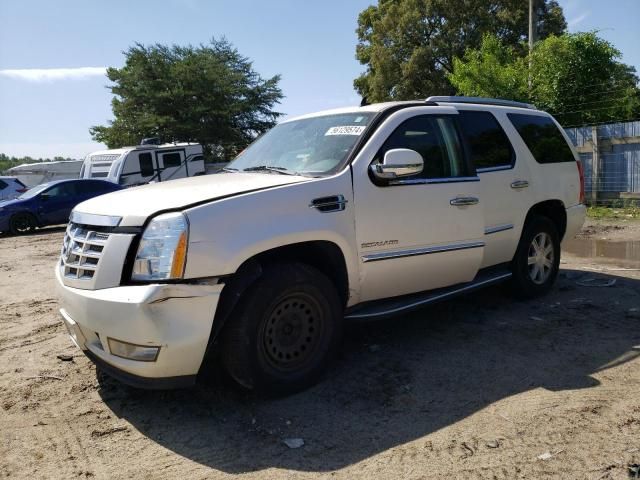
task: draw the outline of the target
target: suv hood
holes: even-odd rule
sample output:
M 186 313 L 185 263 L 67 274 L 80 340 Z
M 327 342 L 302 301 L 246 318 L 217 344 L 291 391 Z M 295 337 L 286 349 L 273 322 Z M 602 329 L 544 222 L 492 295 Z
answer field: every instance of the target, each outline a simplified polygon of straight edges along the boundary
M 123 217 L 119 226 L 142 226 L 149 216 L 159 211 L 179 209 L 197 203 L 211 201 L 221 198 L 293 183 L 308 181 L 308 177 L 284 175 L 273 173 L 258 173 L 227 172 L 162 182 L 127 189 L 93 198 L 77 205 L 73 211 L 87 214 Z

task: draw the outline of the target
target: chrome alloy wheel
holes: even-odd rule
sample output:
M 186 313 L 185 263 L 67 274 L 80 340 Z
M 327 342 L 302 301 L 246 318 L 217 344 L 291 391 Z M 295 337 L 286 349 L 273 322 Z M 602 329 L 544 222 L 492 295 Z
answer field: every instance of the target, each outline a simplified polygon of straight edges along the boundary
M 530 279 L 537 285 L 544 284 L 551 274 L 553 268 L 555 255 L 553 242 L 550 235 L 544 232 L 540 232 L 534 237 L 529 247 L 528 254 L 528 270 Z

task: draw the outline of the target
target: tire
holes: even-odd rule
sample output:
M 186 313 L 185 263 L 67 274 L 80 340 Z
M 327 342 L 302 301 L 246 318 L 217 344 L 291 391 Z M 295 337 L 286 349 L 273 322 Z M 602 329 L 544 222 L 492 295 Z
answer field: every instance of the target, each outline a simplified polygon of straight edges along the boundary
M 35 230 L 36 226 L 36 222 L 34 217 L 30 214 L 26 213 L 17 213 L 10 218 L 9 224 L 10 232 L 15 235 L 25 234 Z
M 545 294 L 551 289 L 558 275 L 560 259 L 560 238 L 555 224 L 548 217 L 534 216 L 526 222 L 516 253 L 512 262 L 512 275 L 511 285 L 514 293 L 517 297 L 525 299 L 532 298 Z
M 341 339 L 343 310 L 336 288 L 326 276 L 314 268 L 302 263 L 268 265 L 258 280 L 248 288 L 239 301 L 238 305 L 227 322 L 222 337 L 222 359 L 225 369 L 236 382 L 247 389 L 280 394 L 288 394 L 307 388 L 317 381 L 334 355 Z

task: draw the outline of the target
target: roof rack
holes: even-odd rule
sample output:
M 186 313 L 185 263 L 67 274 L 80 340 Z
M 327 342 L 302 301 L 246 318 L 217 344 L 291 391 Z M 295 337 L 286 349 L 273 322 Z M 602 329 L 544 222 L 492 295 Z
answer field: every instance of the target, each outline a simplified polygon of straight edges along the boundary
M 479 97 L 457 96 L 431 96 L 426 99 L 427 102 L 454 103 L 464 103 L 479 104 L 514 107 L 532 109 L 536 109 L 535 105 L 526 103 L 502 99 Z

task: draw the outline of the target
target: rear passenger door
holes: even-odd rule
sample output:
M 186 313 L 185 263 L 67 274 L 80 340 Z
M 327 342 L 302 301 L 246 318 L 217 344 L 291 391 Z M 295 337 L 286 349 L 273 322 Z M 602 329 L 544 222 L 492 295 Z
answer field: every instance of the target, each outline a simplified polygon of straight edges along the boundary
M 459 109 L 460 124 L 473 163 L 480 179 L 480 187 L 484 208 L 484 233 L 485 249 L 482 268 L 511 261 L 518 243 L 525 216 L 531 204 L 530 183 L 530 172 L 525 159 L 519 158 L 504 128 L 515 131 L 504 115 L 499 112 L 495 114 L 485 110 Z

